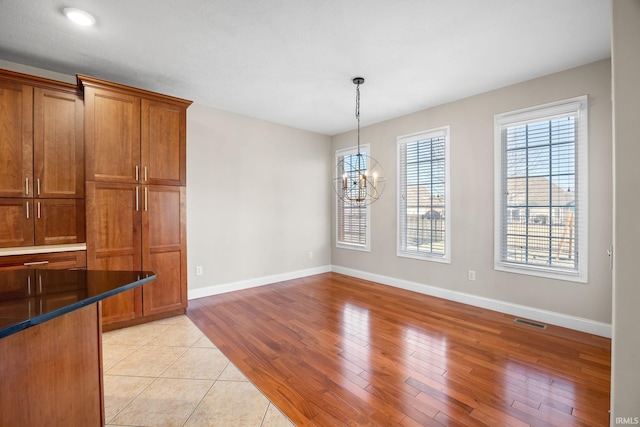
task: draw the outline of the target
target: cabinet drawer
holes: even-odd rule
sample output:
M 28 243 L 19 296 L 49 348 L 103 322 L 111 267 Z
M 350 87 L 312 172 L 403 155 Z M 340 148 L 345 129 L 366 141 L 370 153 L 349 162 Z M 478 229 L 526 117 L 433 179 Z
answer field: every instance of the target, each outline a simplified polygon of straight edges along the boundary
M 0 257 L 0 270 L 4 271 L 11 270 L 18 270 L 32 268 L 62 269 L 77 268 L 82 268 L 86 267 L 86 251 L 71 251 L 67 252 L 58 252 L 37 254 L 19 255 L 15 255 Z
M 0 294 L 3 300 L 13 300 L 17 301 L 29 297 L 40 296 L 40 301 L 33 307 L 56 306 L 60 297 L 69 298 L 71 293 L 76 295 L 78 291 L 72 276 L 68 281 L 59 280 L 55 283 L 48 279 L 45 270 L 50 269 L 69 269 L 86 267 L 86 251 L 71 251 L 69 252 L 61 252 L 37 254 L 4 256 L 0 258 L 0 271 L 7 272 L 0 281 Z M 6 306 L 4 310 L 10 310 L 10 306 Z

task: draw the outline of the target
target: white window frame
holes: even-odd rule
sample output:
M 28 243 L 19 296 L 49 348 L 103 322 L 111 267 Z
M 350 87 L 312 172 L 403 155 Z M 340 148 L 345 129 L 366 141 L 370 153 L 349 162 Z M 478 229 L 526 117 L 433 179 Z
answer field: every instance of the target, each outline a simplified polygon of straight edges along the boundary
M 360 244 L 349 242 L 340 241 L 339 236 L 339 228 L 340 204 L 342 203 L 337 194 L 336 193 L 335 225 L 335 235 L 336 247 L 338 248 L 370 252 L 370 236 L 371 214 L 370 206 L 368 205 L 358 208 L 360 209 L 364 209 L 366 217 L 365 224 L 366 229 L 365 236 L 365 244 Z M 351 147 L 335 151 L 335 166 L 333 169 L 337 171 L 337 165 L 344 156 L 356 154 L 358 153 L 358 147 Z M 370 144 L 360 144 L 360 153 L 370 156 Z
M 569 99 L 509 112 L 494 115 L 494 140 L 495 170 L 494 183 L 495 193 L 494 200 L 495 204 L 494 245 L 494 269 L 500 271 L 577 282 L 586 283 L 588 279 L 588 145 L 588 97 L 585 95 Z M 576 227 L 575 243 L 578 256 L 576 269 L 568 269 L 564 268 L 512 262 L 503 259 L 504 250 L 503 246 L 507 212 L 506 203 L 506 157 L 502 139 L 502 126 L 512 126 L 550 119 L 575 112 L 577 137 L 575 145 Z
M 445 263 L 450 263 L 452 250 L 451 245 L 451 220 L 452 216 L 450 192 L 451 183 L 450 176 L 450 126 L 445 126 L 411 134 L 397 137 L 397 171 L 398 175 L 397 180 L 398 184 L 397 201 L 397 256 L 416 259 Z M 445 141 L 445 214 L 444 226 L 445 228 L 444 245 L 444 254 L 440 254 L 425 252 L 410 251 L 405 249 L 406 235 L 406 230 L 402 226 L 407 222 L 402 220 L 402 207 L 404 194 L 403 183 L 405 179 L 401 174 L 405 168 L 401 163 L 403 160 L 401 154 L 402 147 L 409 143 L 431 138 L 444 137 Z

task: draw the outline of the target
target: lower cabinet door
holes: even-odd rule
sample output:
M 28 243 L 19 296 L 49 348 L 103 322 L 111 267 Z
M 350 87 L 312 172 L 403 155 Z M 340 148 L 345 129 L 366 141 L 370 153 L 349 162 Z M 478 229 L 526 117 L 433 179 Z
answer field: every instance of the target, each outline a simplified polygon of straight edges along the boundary
M 7 247 L 30 246 L 34 244 L 33 205 L 33 199 L 27 198 L 0 198 L 0 247 Z
M 141 307 L 141 290 L 136 288 L 132 290 L 127 291 L 106 299 L 102 301 L 102 313 L 103 325 L 133 320 L 141 316 L 142 312 Z
M 85 242 L 85 205 L 84 200 L 78 199 L 35 199 L 34 202 L 35 240 L 36 245 L 49 245 L 78 243 Z
M 89 269 L 116 270 L 141 270 L 141 237 L 140 233 L 141 219 L 140 186 L 128 184 L 101 182 L 87 182 L 86 190 L 87 218 L 87 264 Z M 103 300 L 102 305 L 103 325 L 136 319 L 142 315 L 142 290 L 137 288 Z
M 186 275 L 186 234 L 185 201 L 186 194 L 185 187 L 152 185 L 144 186 L 143 221 L 143 270 L 152 271 L 158 276 L 155 280 L 143 286 L 143 309 L 144 315 L 152 315 L 183 308 L 187 306 Z

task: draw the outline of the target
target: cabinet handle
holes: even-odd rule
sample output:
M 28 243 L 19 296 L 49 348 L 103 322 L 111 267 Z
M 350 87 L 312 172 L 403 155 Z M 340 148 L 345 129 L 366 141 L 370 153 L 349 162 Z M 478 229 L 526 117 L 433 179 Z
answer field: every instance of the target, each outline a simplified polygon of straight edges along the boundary
M 146 165 L 144 168 L 144 181 L 147 182 L 148 180 L 148 169 Z
M 148 189 L 146 186 L 144 189 L 144 210 L 147 211 L 148 211 Z
M 25 178 L 25 187 L 26 195 L 29 195 L 29 178 L 27 178 L 29 177 Z
M 45 261 L 47 260 L 43 261 L 29 262 L 26 262 L 22 265 L 26 266 L 43 265 L 45 265 L 49 263 L 49 261 Z
M 30 217 L 29 207 L 29 203 L 27 200 L 26 205 L 26 218 L 29 219 Z
M 38 274 L 39 282 L 39 286 L 40 292 L 42 295 L 42 274 L 40 274 L 42 273 Z
M 136 185 L 135 198 L 136 212 L 139 211 L 139 187 L 137 186 Z
M 40 180 L 41 179 L 37 178 L 37 195 L 40 196 Z
M 31 295 L 31 277 L 29 274 L 28 279 L 28 295 Z
M 37 205 L 37 218 L 40 219 L 41 217 L 41 202 L 38 202 Z
M 137 164 L 135 167 L 135 181 L 137 182 L 139 179 L 139 167 Z

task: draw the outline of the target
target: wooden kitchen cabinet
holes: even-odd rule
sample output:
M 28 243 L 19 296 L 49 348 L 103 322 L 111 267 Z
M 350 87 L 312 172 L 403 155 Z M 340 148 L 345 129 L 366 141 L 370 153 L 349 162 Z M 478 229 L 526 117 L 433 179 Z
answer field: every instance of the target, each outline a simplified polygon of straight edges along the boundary
M 56 270 L 86 268 L 87 264 L 86 251 L 67 251 L 61 252 L 29 254 L 0 256 L 0 272 L 4 272 L 0 277 L 0 293 L 17 298 L 35 296 L 41 293 L 43 282 L 46 278 L 42 273 L 43 270 L 52 269 Z M 8 310 L 9 306 L 4 308 Z
M 112 270 L 140 270 L 153 271 L 157 277 L 153 282 L 103 301 L 103 324 L 108 329 L 139 323 L 149 320 L 184 313 L 187 305 L 186 258 L 186 214 L 185 203 L 186 191 L 185 187 L 142 185 L 101 182 L 88 182 L 86 190 L 87 204 L 87 238 L 88 268 Z
M 84 197 L 84 150 L 83 127 L 83 100 L 78 94 L 35 87 L 34 94 L 33 169 L 34 173 L 34 196 L 44 198 L 71 198 L 80 199 Z
M 76 86 L 3 70 L 0 71 L 0 163 L 0 247 L 15 247 L 37 245 L 50 245 L 85 242 L 84 210 L 84 150 L 83 127 L 83 101 Z
M 146 184 L 169 185 L 186 185 L 186 107 L 184 103 L 169 102 L 142 98 L 141 142 L 142 182 Z
M 186 312 L 187 302 L 186 261 L 186 109 L 192 102 L 85 76 L 79 75 L 78 81 L 84 92 L 87 225 L 88 268 L 117 270 L 126 269 L 153 271 L 157 277 L 155 281 L 132 291 L 126 292 L 103 302 L 103 325 L 107 330 Z
M 85 268 L 87 265 L 87 257 L 85 251 L 64 251 L 57 252 L 30 254 L 14 255 L 0 256 L 0 271 L 17 270 L 21 270 L 35 268 L 60 269 Z
M 0 247 L 17 247 L 39 245 L 55 245 L 85 242 L 85 205 L 83 199 L 49 199 L 15 198 L 0 198 Z
M 34 244 L 33 204 L 32 199 L 0 197 L 0 247 L 8 247 L 29 246 Z
M 85 76 L 78 75 L 78 80 L 84 91 L 85 106 L 86 170 L 88 181 L 102 181 L 185 186 L 186 182 L 186 109 L 192 102 Z
M 83 101 L 75 86 L 60 83 L 16 73 L 0 70 L 0 154 L 2 165 L 0 169 L 0 197 L 11 197 L 82 198 L 84 190 Z
M 98 181 L 135 183 L 139 181 L 140 171 L 140 100 L 138 96 L 117 91 L 90 86 L 84 86 L 85 116 L 86 176 L 87 181 Z
M 153 315 L 178 310 L 184 310 L 187 305 L 186 213 L 185 204 L 187 190 L 183 187 L 150 185 L 143 186 L 144 198 L 142 221 L 142 251 L 143 270 L 156 272 L 157 280 L 142 286 L 143 296 L 143 315 Z
M 68 244 L 85 242 L 85 199 L 34 199 L 34 207 L 35 245 L 51 245 Z
M 0 159 L 2 159 L 2 167 L 0 167 L 0 197 L 29 197 L 33 194 L 28 192 L 32 188 L 33 152 L 33 87 L 19 82 L 4 79 L 0 72 L 0 130 Z
M 142 254 L 140 198 L 140 189 L 138 185 L 104 182 L 87 182 L 86 188 L 87 236 L 87 264 L 89 269 L 110 270 L 142 270 L 141 258 Z M 119 322 L 132 321 L 142 316 L 142 301 L 141 288 L 137 288 L 104 300 L 102 309 L 103 321 L 105 325 Z

